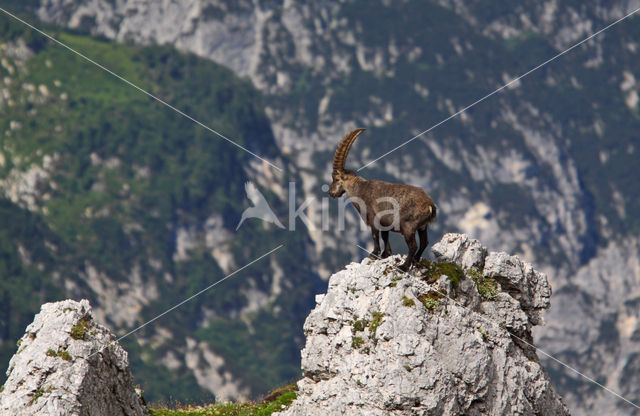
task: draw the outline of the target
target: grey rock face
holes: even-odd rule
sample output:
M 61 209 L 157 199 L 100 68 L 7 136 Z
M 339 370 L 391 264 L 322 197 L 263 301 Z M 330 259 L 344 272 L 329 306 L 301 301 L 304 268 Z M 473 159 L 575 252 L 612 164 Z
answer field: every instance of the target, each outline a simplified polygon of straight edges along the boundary
M 338 414 L 369 415 L 569 415 L 569 410 L 554 392 L 545 369 L 541 366 L 531 345 L 531 327 L 541 321 L 538 313 L 549 306 L 550 289 L 545 275 L 534 270 L 530 265 L 503 253 L 489 253 L 477 241 L 460 234 L 447 234 L 433 249 L 442 257 L 453 260 L 467 272 L 465 278 L 458 283 L 444 275 L 432 283 L 425 282 L 421 267 L 414 268 L 409 275 L 404 275 L 396 268 L 401 256 L 378 261 L 363 260 L 361 264 L 353 263 L 331 277 L 326 295 L 317 297 L 318 303 L 305 322 L 306 345 L 302 352 L 303 379 L 298 382 L 300 390 L 298 398 L 284 415 L 319 415 Z M 485 263 L 484 273 L 475 267 Z
M 95 323 L 88 300 L 79 301 L 66 300 L 59 302 L 44 304 L 20 341 L 18 350 L 9 363 L 8 378 L 0 395 L 0 414 L 5 415 L 45 415 L 49 416 L 86 415 L 96 416 L 149 415 L 143 400 L 134 388 L 126 351 L 116 343 L 114 335 L 106 328 Z
M 454 262 L 460 265 L 463 269 L 468 270 L 472 268 L 481 269 L 484 267 L 484 260 L 488 252 L 477 240 L 469 238 L 466 234 L 447 234 L 441 241 L 433 245 L 432 250 L 437 258 L 444 261 Z

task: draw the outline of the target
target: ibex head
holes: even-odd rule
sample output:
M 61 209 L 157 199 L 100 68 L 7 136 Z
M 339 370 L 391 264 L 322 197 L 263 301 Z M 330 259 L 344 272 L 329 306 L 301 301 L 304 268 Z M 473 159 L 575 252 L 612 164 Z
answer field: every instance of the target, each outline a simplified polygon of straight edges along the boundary
M 332 178 L 332 182 L 328 192 L 330 196 L 335 198 L 343 195 L 353 182 L 354 183 L 357 179 L 357 175 L 353 170 L 344 169 L 345 163 L 350 147 L 356 139 L 365 129 L 363 128 L 359 128 L 352 131 L 346 135 L 339 144 L 335 153 L 333 165 Z

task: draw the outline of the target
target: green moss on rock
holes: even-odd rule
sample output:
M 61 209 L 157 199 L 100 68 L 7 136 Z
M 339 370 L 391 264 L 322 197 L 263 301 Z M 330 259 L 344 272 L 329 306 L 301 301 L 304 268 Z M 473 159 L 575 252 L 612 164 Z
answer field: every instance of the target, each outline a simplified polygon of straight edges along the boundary
M 429 293 L 418 298 L 428 311 L 434 312 L 441 306 L 442 302 L 441 297 L 442 299 L 443 295 L 434 291 L 429 292 Z
M 84 318 L 83 318 L 79 320 L 77 324 L 72 327 L 71 330 L 70 334 L 72 338 L 79 340 L 85 340 L 86 338 L 87 330 L 89 327 L 89 323 L 88 319 Z
M 355 334 L 355 333 L 364 331 L 365 328 L 369 325 L 369 321 L 365 319 L 361 319 L 353 322 L 352 329 L 352 333 Z
M 414 300 L 407 297 L 408 296 L 403 296 L 403 302 L 404 306 L 410 307 L 415 305 L 415 304 Z
M 385 314 L 381 312 L 377 312 L 373 311 L 372 313 L 371 311 L 372 319 L 369 325 L 370 337 L 371 338 L 375 340 L 375 335 L 378 327 L 382 324 L 383 320 L 383 318 Z
M 58 357 L 66 361 L 71 361 L 72 359 L 71 355 L 65 350 L 60 350 L 56 351 L 52 349 L 48 349 L 46 353 L 47 356 L 52 357 Z
M 364 343 L 364 339 L 361 337 L 357 336 L 352 339 L 352 347 L 356 349 L 360 348 Z
M 467 274 L 475 283 L 477 287 L 479 294 L 486 300 L 492 301 L 496 299 L 498 295 L 499 291 L 499 286 L 497 282 L 493 278 L 489 277 L 484 277 L 481 271 L 476 269 L 472 269 L 467 272 Z
M 481 335 L 484 341 L 486 342 L 488 339 L 488 334 L 486 330 L 484 328 L 480 327 L 477 330 Z
M 461 267 L 455 263 L 451 262 L 434 262 L 423 258 L 417 265 L 422 271 L 422 275 L 427 281 L 431 283 L 436 281 L 443 275 L 447 276 L 451 283 L 454 289 L 458 287 L 461 281 L 465 279 L 466 277 Z

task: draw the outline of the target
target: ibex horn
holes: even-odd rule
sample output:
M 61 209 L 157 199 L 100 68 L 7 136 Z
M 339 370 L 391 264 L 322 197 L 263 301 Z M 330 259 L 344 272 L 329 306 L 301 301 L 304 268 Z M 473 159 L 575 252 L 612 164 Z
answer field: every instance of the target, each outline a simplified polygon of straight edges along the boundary
M 341 142 L 339 144 L 335 153 L 333 167 L 334 172 L 344 170 L 345 162 L 350 148 L 353 143 L 356 139 L 365 129 L 363 128 L 358 128 L 345 135 Z

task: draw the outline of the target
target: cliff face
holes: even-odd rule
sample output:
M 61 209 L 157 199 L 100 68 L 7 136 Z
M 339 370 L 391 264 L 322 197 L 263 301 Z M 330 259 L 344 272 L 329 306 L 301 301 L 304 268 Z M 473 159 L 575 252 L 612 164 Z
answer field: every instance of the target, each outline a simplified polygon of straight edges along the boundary
M 305 321 L 306 346 L 302 352 L 303 379 L 298 382 L 300 390 L 298 398 L 285 414 L 292 415 L 363 414 L 376 415 L 569 415 L 568 409 L 552 388 L 549 378 L 532 345 L 531 328 L 543 322 L 541 314 L 549 305 L 551 291 L 546 276 L 518 258 L 504 253 L 488 253 L 477 241 L 460 234 L 447 234 L 433 249 L 442 262 L 424 262 L 407 275 L 397 269 L 400 255 L 377 261 L 366 259 L 359 263 L 353 263 L 331 277 L 326 295 L 317 295 L 318 304 Z

